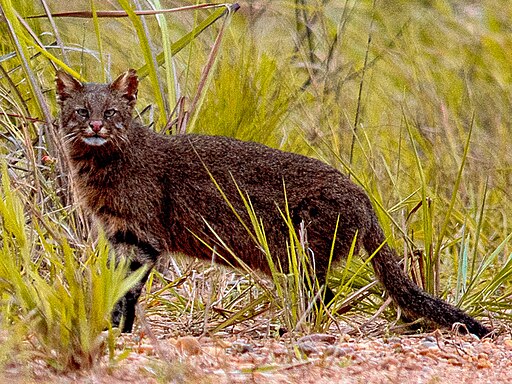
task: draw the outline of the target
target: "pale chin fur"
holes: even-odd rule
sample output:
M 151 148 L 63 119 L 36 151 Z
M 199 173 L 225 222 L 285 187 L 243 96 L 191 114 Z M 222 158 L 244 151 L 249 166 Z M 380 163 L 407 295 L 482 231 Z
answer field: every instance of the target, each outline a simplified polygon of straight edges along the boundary
M 82 139 L 85 144 L 92 146 L 100 146 L 104 145 L 107 141 L 107 140 L 101 137 L 97 136 L 92 136 L 90 137 L 83 137 Z

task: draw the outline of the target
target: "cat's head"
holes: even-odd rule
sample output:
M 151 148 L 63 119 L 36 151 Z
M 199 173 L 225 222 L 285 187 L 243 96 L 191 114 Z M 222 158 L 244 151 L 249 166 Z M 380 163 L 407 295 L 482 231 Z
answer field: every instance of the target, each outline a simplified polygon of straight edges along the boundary
M 64 71 L 60 70 L 56 72 L 56 87 L 57 99 L 61 109 L 60 118 L 60 127 L 64 143 L 77 149 L 88 150 L 111 144 L 118 145 L 127 139 L 127 130 L 130 125 L 137 94 L 138 80 L 135 70 L 130 69 L 110 84 L 82 83 Z

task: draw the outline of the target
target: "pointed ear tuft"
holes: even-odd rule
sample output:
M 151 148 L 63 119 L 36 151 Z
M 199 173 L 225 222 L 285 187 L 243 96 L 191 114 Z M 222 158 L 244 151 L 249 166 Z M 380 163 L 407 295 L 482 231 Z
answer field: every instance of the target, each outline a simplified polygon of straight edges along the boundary
M 80 91 L 83 87 L 82 83 L 66 72 L 62 70 L 58 70 L 56 73 L 56 91 L 59 102 L 63 102 L 68 98 L 74 93 Z
M 133 105 L 136 101 L 138 85 L 138 78 L 134 69 L 130 69 L 121 75 L 114 81 L 110 84 L 110 88 L 119 92 L 130 102 L 130 105 Z

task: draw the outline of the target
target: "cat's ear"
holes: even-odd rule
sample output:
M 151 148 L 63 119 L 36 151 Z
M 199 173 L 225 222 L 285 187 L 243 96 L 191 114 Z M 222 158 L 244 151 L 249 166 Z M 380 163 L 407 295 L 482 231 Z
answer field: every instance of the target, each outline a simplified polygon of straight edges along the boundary
M 73 94 L 79 91 L 83 88 L 83 84 L 72 76 L 66 72 L 62 70 L 58 70 L 56 73 L 56 91 L 58 98 L 58 102 L 63 102 Z
M 128 100 L 130 105 L 134 104 L 136 100 L 138 87 L 138 78 L 134 69 L 129 69 L 110 84 L 110 88 L 119 92 Z

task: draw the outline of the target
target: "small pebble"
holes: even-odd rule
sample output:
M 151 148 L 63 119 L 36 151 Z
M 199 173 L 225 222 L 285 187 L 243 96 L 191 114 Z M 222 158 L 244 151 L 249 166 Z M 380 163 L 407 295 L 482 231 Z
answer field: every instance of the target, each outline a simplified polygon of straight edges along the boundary
M 304 342 L 311 342 L 316 343 L 320 342 L 325 343 L 332 344 L 336 341 L 336 337 L 335 335 L 316 333 L 318 334 L 314 334 L 308 335 L 303 337 L 298 340 L 299 343 Z
M 231 346 L 231 350 L 237 353 L 243 354 L 245 353 L 252 352 L 254 349 L 252 345 L 241 341 L 235 341 Z
M 192 356 L 201 354 L 201 347 L 199 342 L 196 337 L 188 336 L 180 337 L 176 340 L 176 347 L 178 351 L 181 355 L 188 356 Z
M 307 356 L 309 356 L 315 353 L 318 353 L 318 349 L 315 343 L 309 342 L 300 342 L 298 343 L 297 344 L 297 348 L 303 353 Z
M 436 349 L 438 348 L 438 344 L 436 340 L 433 336 L 428 336 L 421 340 L 421 345 L 425 348 L 432 349 Z
M 477 362 L 477 368 L 482 369 L 491 368 L 493 367 L 491 362 L 487 359 L 481 358 L 479 358 Z
M 354 349 L 349 347 L 329 346 L 325 349 L 324 354 L 326 356 L 339 357 L 343 357 L 352 354 L 354 351 Z

